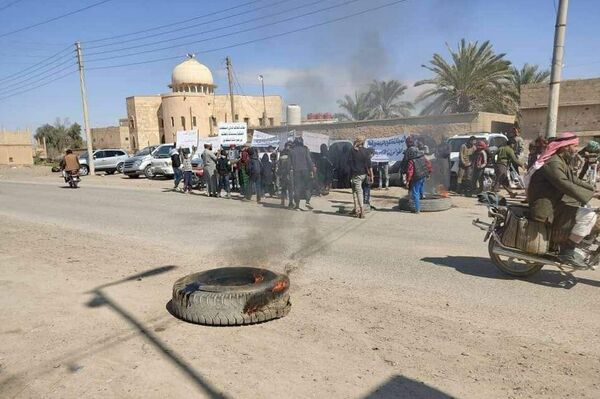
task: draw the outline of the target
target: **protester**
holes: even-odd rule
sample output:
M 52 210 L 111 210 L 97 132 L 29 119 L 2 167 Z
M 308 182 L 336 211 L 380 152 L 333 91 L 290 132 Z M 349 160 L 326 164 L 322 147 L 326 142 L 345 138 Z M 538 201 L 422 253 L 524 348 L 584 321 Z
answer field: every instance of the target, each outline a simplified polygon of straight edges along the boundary
M 548 143 L 546 139 L 540 136 L 534 141 L 529 144 L 529 152 L 527 164 L 527 169 L 533 168 L 534 164 L 540 155 L 544 152 L 546 148 Z
M 235 144 L 231 144 L 228 153 L 228 158 L 230 162 L 231 170 L 231 190 L 234 191 L 239 190 L 238 184 L 239 178 L 239 151 L 236 147 Z
M 372 167 L 369 153 L 365 147 L 364 149 L 364 137 L 360 136 L 354 140 L 352 149 L 350 153 L 350 163 L 352 187 L 354 205 L 353 214 L 360 218 L 364 218 L 363 195 L 362 185 L 368 175 L 373 180 L 372 171 Z
M 250 157 L 248 166 L 249 182 L 248 186 L 246 189 L 245 200 L 250 201 L 254 192 L 256 195 L 257 202 L 260 203 L 262 198 L 262 188 L 261 179 L 262 171 L 261 162 L 259 159 L 258 149 L 254 148 L 250 148 L 248 152 Z
M 239 167 L 238 169 L 239 183 L 240 194 L 245 198 L 246 194 L 248 190 L 249 182 L 249 168 L 250 162 L 249 147 L 244 146 L 240 153 L 240 158 L 238 163 Z
M 291 171 L 291 165 L 290 154 L 291 144 L 290 142 L 286 142 L 283 150 L 281 151 L 279 159 L 277 163 L 277 174 L 281 191 L 280 197 L 282 206 L 285 206 L 285 199 L 288 198 L 288 208 L 294 208 L 294 200 L 293 179 Z
M 184 193 L 188 193 L 191 192 L 192 186 L 191 181 L 192 183 L 192 176 L 193 172 L 191 160 L 191 154 L 190 150 L 186 148 L 187 149 L 182 149 L 181 160 L 181 169 L 183 173 L 184 189 Z
M 272 192 L 271 196 L 277 196 L 278 191 L 279 189 L 279 185 L 277 172 L 277 168 L 278 152 L 272 152 L 270 155 L 270 159 L 272 171 Z
M 598 158 L 600 151 L 600 144 L 592 139 L 578 154 L 582 158 L 584 163 L 579 174 L 579 179 L 584 179 L 585 176 L 590 168 L 597 168 L 597 164 Z M 589 183 L 595 184 L 595 181 Z
M 377 167 L 379 178 L 379 189 L 385 188 L 385 190 L 389 190 L 389 162 L 385 161 L 383 162 L 379 162 L 377 163 Z
M 306 207 L 312 209 L 310 202 L 311 195 L 310 190 L 310 180 L 314 172 L 314 166 L 308 148 L 304 146 L 302 138 L 298 137 L 294 141 L 290 152 L 290 156 L 294 190 L 294 209 L 300 209 L 300 201 L 303 197 L 306 201 Z
M 371 206 L 370 201 L 371 187 L 373 183 L 373 177 L 372 161 L 371 166 L 369 172 L 368 170 L 367 176 L 363 182 L 362 186 L 363 194 L 363 206 L 365 210 L 370 210 Z M 372 148 L 366 148 L 369 157 L 370 162 L 375 152 Z
M 410 193 L 411 200 L 413 204 L 414 208 L 413 212 L 417 214 L 420 213 L 420 202 L 424 195 L 424 188 L 425 180 L 432 174 L 432 166 L 430 161 L 425 157 L 423 152 L 414 147 L 413 147 L 406 150 L 407 165 L 407 181 Z
M 327 145 L 323 143 L 320 147 L 320 157 L 318 158 L 317 169 L 317 182 L 318 190 L 320 195 L 325 195 L 329 194 L 333 178 L 333 164 L 329 158 L 329 151 Z
M 206 182 L 208 196 L 213 197 L 217 197 L 217 187 L 216 164 L 217 158 L 213 152 L 211 144 L 204 144 L 204 150 L 202 154 L 203 168 L 204 178 Z
M 477 140 L 475 147 L 476 149 L 473 155 L 473 174 L 471 186 L 476 194 L 478 194 L 484 191 L 484 175 L 485 169 L 488 164 L 489 159 L 489 155 L 487 151 L 487 144 L 485 140 Z
M 471 183 L 473 170 L 472 159 L 473 154 L 475 151 L 476 136 L 471 136 L 465 144 L 460 147 L 459 156 L 459 168 L 457 178 L 457 186 L 458 184 L 457 192 L 461 194 L 471 195 Z
M 512 198 L 516 197 L 516 193 L 510 189 L 509 175 L 510 166 L 513 165 L 522 167 L 524 166 L 523 162 L 518 159 L 515 154 L 514 149 L 516 142 L 512 137 L 507 142 L 507 143 L 500 147 L 495 155 L 495 181 L 493 187 L 493 192 L 499 192 L 500 186 L 504 187 L 511 197 Z
M 267 192 L 271 197 L 275 197 L 274 186 L 274 182 L 273 165 L 272 165 L 269 153 L 264 153 L 261 159 L 261 173 L 262 191 L 266 196 Z
M 216 163 L 216 169 L 218 176 L 218 192 L 217 196 L 221 197 L 221 190 L 225 189 L 227 199 L 231 198 L 230 191 L 231 164 L 231 163 L 228 157 L 227 151 L 223 149 L 220 153 L 220 155 Z
M 172 164 L 174 175 L 174 190 L 178 190 L 179 184 L 183 178 L 183 173 L 181 167 L 181 156 L 177 148 L 176 143 L 174 143 L 174 147 L 170 150 L 169 154 Z
M 524 152 L 525 148 L 525 144 L 524 140 L 521 136 L 520 129 L 516 126 L 512 128 L 512 132 L 508 135 L 508 139 L 513 138 L 515 142 L 514 149 L 515 156 L 519 159 L 521 158 Z
M 528 190 L 528 195 L 530 203 L 531 219 L 540 222 L 553 224 L 554 229 L 570 230 L 570 234 L 567 242 L 561 243 L 559 257 L 562 261 L 575 267 L 587 268 L 583 256 L 576 250 L 576 246 L 590 233 L 596 222 L 597 217 L 594 209 L 586 206 L 595 194 L 595 187 L 591 184 L 585 182 L 578 178 L 570 166 L 572 161 L 576 154 L 579 141 L 578 137 L 572 133 L 561 133 L 559 137 L 549 143 L 544 153 L 540 155 L 534 166 L 537 170 L 533 173 Z

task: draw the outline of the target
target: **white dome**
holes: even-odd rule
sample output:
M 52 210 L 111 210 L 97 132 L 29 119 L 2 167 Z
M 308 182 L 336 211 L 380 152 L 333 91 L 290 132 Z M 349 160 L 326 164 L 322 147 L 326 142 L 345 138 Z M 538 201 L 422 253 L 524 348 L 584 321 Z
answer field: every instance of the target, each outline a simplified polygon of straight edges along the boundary
M 172 72 L 172 86 L 187 85 L 194 85 L 198 84 L 207 85 L 214 85 L 211 71 L 204 65 L 199 62 L 194 58 L 189 58 L 176 66 Z

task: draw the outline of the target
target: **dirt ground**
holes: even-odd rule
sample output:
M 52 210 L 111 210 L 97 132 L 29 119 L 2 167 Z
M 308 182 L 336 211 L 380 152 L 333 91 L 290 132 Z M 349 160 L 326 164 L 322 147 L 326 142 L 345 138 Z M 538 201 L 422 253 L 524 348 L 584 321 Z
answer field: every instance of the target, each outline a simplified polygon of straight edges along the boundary
M 75 207 L 71 216 L 56 205 L 44 205 L 29 214 L 15 204 L 18 198 L 43 197 L 47 191 L 60 200 L 71 191 L 57 189 L 53 178 L 40 173 L 31 184 L 0 184 L 0 275 L 2 312 L 0 316 L 0 396 L 4 398 L 154 398 L 189 397 L 272 398 L 459 398 L 600 397 L 599 277 L 585 273 L 574 288 L 561 289 L 562 279 L 555 272 L 528 282 L 506 279 L 485 265 L 470 266 L 469 255 L 485 256 L 484 244 L 457 246 L 458 242 L 472 243 L 482 238 L 468 227 L 473 216 L 483 216 L 485 211 L 462 199 L 455 200 L 459 207 L 440 216 L 426 215 L 417 223 L 408 215 L 385 213 L 371 215 L 363 222 L 321 214 L 296 213 L 292 222 L 319 219 L 318 229 L 289 233 L 292 243 L 300 234 L 317 236 L 275 256 L 268 253 L 258 261 L 276 271 L 291 270 L 292 311 L 286 318 L 253 326 L 216 328 L 199 326 L 177 320 L 166 311 L 173 283 L 179 276 L 232 262 L 218 238 L 237 239 L 248 232 L 231 233 L 228 222 L 214 228 L 216 239 L 211 242 L 202 227 L 206 219 L 198 218 L 195 233 L 174 241 L 161 228 L 163 221 L 139 223 L 133 216 L 119 215 L 124 225 L 117 225 L 101 213 L 122 190 L 121 208 L 132 198 L 147 196 L 148 204 L 172 193 L 154 193 L 165 183 L 134 181 L 140 190 L 101 188 L 109 180 L 118 186 L 128 181 L 117 176 L 87 178 L 78 192 L 97 198 L 95 227 L 79 224 Z M 179 196 L 164 211 L 195 200 L 200 212 L 217 213 L 231 203 Z M 288 214 L 250 204 L 244 218 L 263 212 L 276 219 Z M 448 255 L 461 260 L 452 267 L 430 268 L 431 261 Z M 432 233 L 433 226 L 460 225 L 455 234 Z M 21 171 L 3 172 L 0 180 L 19 180 Z M 377 200 L 382 207 L 395 203 L 392 195 Z M 347 200 L 345 193 L 334 193 L 329 202 Z M 129 229 L 151 230 L 136 238 Z M 326 210 L 324 199 L 315 199 L 316 207 Z M 239 226 L 240 217 L 231 218 Z

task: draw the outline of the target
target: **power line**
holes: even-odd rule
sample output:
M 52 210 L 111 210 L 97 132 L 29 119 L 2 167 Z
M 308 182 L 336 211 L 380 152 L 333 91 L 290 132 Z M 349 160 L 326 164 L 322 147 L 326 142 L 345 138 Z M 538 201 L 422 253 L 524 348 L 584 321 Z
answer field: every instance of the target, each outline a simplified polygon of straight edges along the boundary
M 220 10 L 206 14 L 175 22 L 167 24 L 157 26 L 138 31 L 122 34 L 96 39 L 84 41 L 84 43 L 92 43 L 109 40 L 121 38 L 131 36 L 138 34 L 173 26 L 189 22 L 206 17 L 215 15 L 249 5 L 262 1 L 263 0 L 254 0 L 235 6 L 225 9 Z
M 97 2 L 87 6 L 55 17 L 27 26 L 11 31 L 0 34 L 0 38 L 8 36 L 17 33 L 37 27 L 73 15 L 101 5 L 108 2 L 113 0 L 103 0 L 98 2 Z
M 59 76 L 51 80 L 44 83 L 31 88 L 13 93 L 12 94 L 0 97 L 0 101 L 28 92 L 48 85 L 54 82 L 62 79 L 72 74 L 77 72 L 77 70 L 76 69 L 69 72 Z
M 229 49 L 267 40 L 275 38 L 281 37 L 300 32 L 337 22 L 345 20 L 372 12 L 406 2 L 407 0 L 397 0 L 379 6 L 370 8 L 340 17 L 313 24 L 303 27 L 259 38 L 212 49 L 200 51 L 195 51 L 196 54 L 204 54 Z M 176 59 L 180 59 L 183 55 L 178 55 L 176 56 L 165 57 L 136 62 L 113 65 L 102 66 L 87 68 L 87 70 L 97 70 L 118 68 L 159 62 Z M 112 57 L 116 59 L 120 57 Z
M 62 62 L 48 69 L 42 71 L 35 74 L 16 81 L 11 83 L 4 87 L 0 87 L 0 91 L 4 91 L 6 89 L 14 86 L 18 86 L 37 77 L 50 73 L 50 75 L 57 73 L 56 69 L 67 64 L 74 65 L 74 59 L 67 59 Z
M 110 43 L 86 47 L 88 50 L 119 45 L 130 42 L 133 42 L 159 36 L 190 29 L 201 26 L 233 18 L 242 15 L 259 11 L 266 8 L 270 8 L 286 2 L 293 1 L 291 0 L 282 0 L 277 2 L 268 4 L 267 5 L 242 12 L 234 14 L 227 15 L 223 17 L 208 21 L 197 24 L 190 25 L 179 28 L 156 33 L 132 39 L 122 40 L 117 43 Z M 166 41 L 178 39 L 182 37 L 167 39 Z M 102 52 L 92 53 L 95 54 L 99 54 Z M 130 48 L 124 48 L 123 51 Z M 116 52 L 120 50 L 112 50 Z M 189 36 L 182 36 L 187 37 Z
M 20 2 L 24 0 L 15 0 L 11 2 L 10 2 L 7 4 L 1 7 L 0 6 L 0 11 L 2 11 L 10 7 L 15 4 L 19 3 Z
M 42 68 L 50 63 L 52 63 L 55 61 L 49 62 L 50 60 L 59 56 L 65 53 L 69 50 L 71 50 L 71 45 L 50 56 L 22 70 L 6 76 L 2 78 L 0 78 L 0 82 L 4 81 L 11 78 L 16 77 L 25 73 L 29 73 L 41 68 L 35 68 L 42 65 L 41 69 Z
M 174 48 L 186 46 L 223 38 L 264 28 L 287 22 L 323 12 L 336 8 L 342 7 L 362 0 L 349 0 L 316 10 L 270 23 L 252 27 L 224 34 L 210 37 L 203 39 L 185 43 L 181 43 L 169 46 L 126 54 L 107 57 L 103 57 L 94 59 L 90 59 L 91 56 L 107 52 L 119 51 L 115 50 L 87 54 L 88 62 L 95 62 L 109 60 L 117 58 L 122 58 L 160 51 L 168 50 Z M 142 47 L 146 45 L 136 46 L 138 47 Z
M 43 76 L 40 78 L 24 85 L 25 86 L 27 86 L 41 82 L 43 82 L 45 79 L 50 78 L 59 73 L 71 68 L 74 65 L 68 65 L 66 66 L 61 68 L 55 71 L 52 71 L 52 73 L 46 76 Z M 22 88 L 14 88 L 8 90 L 0 89 L 0 94 L 5 94 L 5 92 L 10 92 L 15 90 L 19 90 Z

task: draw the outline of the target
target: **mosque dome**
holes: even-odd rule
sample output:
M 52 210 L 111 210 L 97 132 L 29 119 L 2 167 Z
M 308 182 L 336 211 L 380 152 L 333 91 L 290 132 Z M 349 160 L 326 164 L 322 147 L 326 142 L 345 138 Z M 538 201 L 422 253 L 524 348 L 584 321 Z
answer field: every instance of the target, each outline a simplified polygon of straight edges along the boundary
M 171 88 L 179 87 L 189 85 L 199 85 L 214 86 L 214 83 L 211 71 L 207 67 L 196 60 L 193 55 L 189 55 L 189 58 L 176 66 L 172 72 Z

